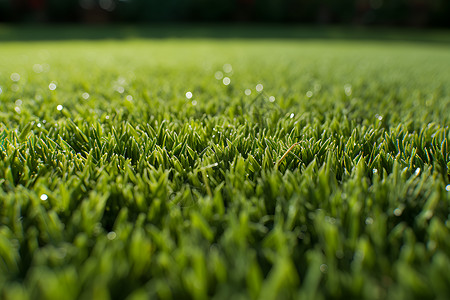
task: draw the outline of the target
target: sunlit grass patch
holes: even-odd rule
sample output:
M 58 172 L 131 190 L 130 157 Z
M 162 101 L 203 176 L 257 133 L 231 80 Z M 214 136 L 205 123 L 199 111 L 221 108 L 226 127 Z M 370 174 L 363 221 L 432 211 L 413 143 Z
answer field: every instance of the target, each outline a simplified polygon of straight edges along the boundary
M 0 285 L 1 297 L 14 299 L 125 298 L 250 298 L 285 299 L 303 297 L 307 299 L 350 298 L 378 299 L 447 298 L 450 293 L 449 153 L 450 51 L 446 44 L 305 40 L 232 40 L 197 39 L 137 40 L 119 41 L 5 42 L 0 49 Z

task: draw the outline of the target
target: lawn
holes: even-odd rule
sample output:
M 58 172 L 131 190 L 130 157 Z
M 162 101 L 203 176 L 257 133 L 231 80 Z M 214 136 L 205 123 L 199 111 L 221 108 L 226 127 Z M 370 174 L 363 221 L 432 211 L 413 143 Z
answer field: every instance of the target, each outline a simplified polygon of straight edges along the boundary
M 0 36 L 0 299 L 209 299 L 417 299 L 450 297 L 450 130 L 450 44 L 447 32 L 397 32 L 369 31 L 359 34 L 332 31 L 279 28 L 267 32 L 253 28 L 243 36 L 229 32 L 213 35 L 183 28 L 183 36 L 163 38 L 156 27 L 138 31 L 123 28 L 124 35 L 92 28 L 83 40 L 84 29 L 70 28 L 71 36 L 64 37 L 60 28 L 53 29 L 2 28 Z

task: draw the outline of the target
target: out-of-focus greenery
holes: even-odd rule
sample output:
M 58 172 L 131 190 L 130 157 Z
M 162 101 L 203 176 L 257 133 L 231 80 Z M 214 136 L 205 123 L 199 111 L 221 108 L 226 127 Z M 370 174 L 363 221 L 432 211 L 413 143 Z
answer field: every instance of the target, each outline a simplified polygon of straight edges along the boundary
M 373 25 L 445 26 L 449 26 L 450 1 L 444 0 L 342 0 L 338 1 L 324 0 L 244 0 L 219 1 L 199 0 L 167 0 L 163 1 L 151 0 L 56 0 L 18 1 L 0 0 L 0 21 L 43 21 L 72 22 L 76 21 L 95 22 L 160 22 L 177 21 L 224 22 L 228 21 L 259 22 L 279 22 L 326 23 Z
M 285 299 L 302 297 L 308 299 L 425 299 L 447 299 L 450 295 L 450 201 L 449 160 L 450 49 L 447 43 L 274 39 L 191 39 L 187 38 L 41 42 L 2 42 L 0 49 L 0 135 L 3 143 L 0 152 L 0 299 L 146 299 L 150 298 Z

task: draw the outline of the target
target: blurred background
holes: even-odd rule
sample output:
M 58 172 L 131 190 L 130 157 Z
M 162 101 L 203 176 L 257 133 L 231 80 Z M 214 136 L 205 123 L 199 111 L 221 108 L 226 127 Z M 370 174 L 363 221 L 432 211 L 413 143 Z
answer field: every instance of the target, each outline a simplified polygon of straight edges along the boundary
M 0 23 L 72 23 L 95 24 L 122 23 L 206 22 L 274 23 L 361 25 L 368 26 L 428 27 L 450 27 L 450 0 L 444 0 L 284 0 L 155 0 L 0 0 Z

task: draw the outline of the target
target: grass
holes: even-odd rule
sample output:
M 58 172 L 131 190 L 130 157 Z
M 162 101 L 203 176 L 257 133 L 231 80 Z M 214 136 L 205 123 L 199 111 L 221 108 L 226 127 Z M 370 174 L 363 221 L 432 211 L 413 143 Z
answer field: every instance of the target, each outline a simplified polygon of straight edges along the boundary
M 146 299 L 150 298 L 237 299 L 343 299 L 447 299 L 450 295 L 450 199 L 449 166 L 450 48 L 448 43 L 429 43 L 402 41 L 319 39 L 213 39 L 209 38 L 34 41 L 3 41 L 0 48 L 0 138 L 0 299 Z

